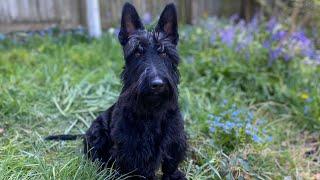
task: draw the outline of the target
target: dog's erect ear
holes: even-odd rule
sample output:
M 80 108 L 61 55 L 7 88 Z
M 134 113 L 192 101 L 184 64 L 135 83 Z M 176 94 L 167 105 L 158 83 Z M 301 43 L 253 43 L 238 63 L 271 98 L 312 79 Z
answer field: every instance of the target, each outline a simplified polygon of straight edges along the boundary
M 178 43 L 179 36 L 178 34 L 178 30 L 177 13 L 176 8 L 174 4 L 172 3 L 166 6 L 161 14 L 161 15 L 155 30 L 158 32 L 162 32 L 166 33 L 175 45 Z
M 144 27 L 138 14 L 134 6 L 133 5 L 129 3 L 125 3 L 122 10 L 121 24 L 121 28 L 118 37 L 121 44 L 124 45 L 126 44 L 130 35 L 137 30 L 143 30 L 144 28 Z

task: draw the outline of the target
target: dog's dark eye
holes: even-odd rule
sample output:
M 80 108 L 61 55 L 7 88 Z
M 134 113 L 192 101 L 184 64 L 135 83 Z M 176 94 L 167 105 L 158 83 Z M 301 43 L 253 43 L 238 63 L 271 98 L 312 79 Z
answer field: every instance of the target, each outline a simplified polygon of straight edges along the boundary
M 159 56 L 163 57 L 167 57 L 167 53 L 163 52 L 159 54 L 161 55 Z
M 135 57 L 140 57 L 142 54 L 139 52 L 137 52 L 133 55 L 135 55 Z

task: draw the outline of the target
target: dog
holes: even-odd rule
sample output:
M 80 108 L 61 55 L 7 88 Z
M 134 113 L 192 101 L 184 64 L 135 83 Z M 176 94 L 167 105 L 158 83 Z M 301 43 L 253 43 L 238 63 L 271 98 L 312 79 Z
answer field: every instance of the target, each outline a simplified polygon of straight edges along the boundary
M 50 136 L 45 139 L 50 140 L 73 140 L 80 136 L 84 138 L 84 151 L 92 161 L 99 161 L 106 166 L 115 165 L 120 174 L 138 175 L 131 178 L 134 179 L 156 179 L 156 171 L 161 167 L 163 174 L 161 179 L 168 180 L 175 180 L 186 179 L 185 174 L 178 169 L 178 165 L 183 161 L 186 155 L 187 147 L 186 134 L 184 130 L 184 124 L 178 103 L 178 86 L 180 77 L 178 69 L 179 57 L 177 46 L 179 38 L 178 31 L 177 12 L 174 4 L 167 4 L 161 14 L 158 23 L 153 31 L 146 31 L 134 6 L 129 3 L 125 3 L 123 7 L 121 21 L 121 28 L 118 37 L 120 44 L 122 45 L 125 64 L 121 77 L 123 86 L 117 102 L 95 119 L 90 127 L 84 135 L 64 135 Z

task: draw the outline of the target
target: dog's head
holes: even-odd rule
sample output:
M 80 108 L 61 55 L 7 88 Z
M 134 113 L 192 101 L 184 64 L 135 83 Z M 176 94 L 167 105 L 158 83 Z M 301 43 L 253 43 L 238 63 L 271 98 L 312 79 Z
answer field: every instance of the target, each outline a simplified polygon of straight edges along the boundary
M 122 9 L 121 28 L 118 37 L 123 49 L 125 61 L 125 66 L 122 75 L 122 79 L 124 86 L 122 91 L 122 95 L 135 93 L 139 100 L 143 100 L 147 105 L 152 106 L 158 105 L 168 100 L 177 99 L 177 86 L 179 82 L 179 73 L 177 68 L 179 61 L 178 53 L 176 48 L 179 37 L 178 33 L 177 14 L 176 9 L 174 4 L 168 4 L 164 9 L 154 30 L 150 31 L 146 31 L 137 12 L 133 5 L 126 3 Z

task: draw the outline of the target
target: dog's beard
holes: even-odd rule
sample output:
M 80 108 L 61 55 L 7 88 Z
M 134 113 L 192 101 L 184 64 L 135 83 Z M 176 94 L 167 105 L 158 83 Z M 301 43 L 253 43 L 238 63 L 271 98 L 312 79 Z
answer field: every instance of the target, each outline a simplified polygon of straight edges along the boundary
M 177 87 L 172 79 L 167 78 L 167 84 L 164 91 L 159 93 L 156 93 L 152 91 L 149 84 L 148 85 L 148 80 L 146 71 L 144 71 L 134 83 L 128 84 L 127 84 L 125 89 L 122 89 L 122 94 L 121 92 L 120 98 L 123 103 L 133 105 L 137 111 L 153 111 L 159 109 L 164 106 L 170 107 L 171 106 L 177 103 L 178 96 L 178 92 Z
M 170 96 L 172 90 L 167 87 L 166 87 L 164 91 L 159 93 L 155 92 L 153 92 L 150 88 L 146 87 L 142 87 L 138 89 L 137 94 L 137 100 L 138 104 L 142 106 L 146 109 L 151 109 L 159 107 L 164 104 L 165 104 L 170 100 L 171 96 L 171 94 Z
M 158 109 L 159 109 L 163 106 L 165 106 L 168 104 L 172 104 L 177 101 L 176 100 L 176 96 L 177 97 L 174 93 L 174 89 L 167 87 L 166 90 L 160 93 L 154 93 L 146 87 L 140 86 L 141 87 L 136 86 L 136 87 L 129 88 L 123 92 L 120 96 L 120 98 L 124 103 L 133 105 L 138 111 L 152 111 Z

